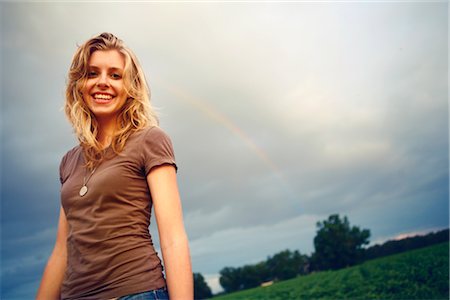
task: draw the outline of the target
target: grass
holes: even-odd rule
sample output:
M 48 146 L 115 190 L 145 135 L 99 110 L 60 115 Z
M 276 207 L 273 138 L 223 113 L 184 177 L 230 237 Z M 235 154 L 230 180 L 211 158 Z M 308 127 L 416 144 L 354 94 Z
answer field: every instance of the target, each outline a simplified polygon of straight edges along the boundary
M 335 271 L 329 271 L 319 272 L 276 283 L 268 287 L 260 287 L 215 297 L 214 300 L 245 299 L 269 299 L 273 300 L 300 299 L 449 299 L 449 242 L 402 253 L 365 262 L 359 265 Z

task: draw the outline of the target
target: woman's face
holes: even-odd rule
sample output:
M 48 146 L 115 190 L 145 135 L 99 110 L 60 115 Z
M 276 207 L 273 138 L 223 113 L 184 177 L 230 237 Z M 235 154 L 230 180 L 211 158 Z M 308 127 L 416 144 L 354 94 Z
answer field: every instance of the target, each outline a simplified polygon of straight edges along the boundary
M 97 50 L 91 54 L 88 64 L 88 78 L 86 84 L 82 90 L 83 98 L 89 108 L 98 119 L 105 119 L 115 118 L 118 114 L 126 101 L 127 97 L 123 81 L 123 75 L 125 64 L 125 60 L 122 54 L 117 50 Z

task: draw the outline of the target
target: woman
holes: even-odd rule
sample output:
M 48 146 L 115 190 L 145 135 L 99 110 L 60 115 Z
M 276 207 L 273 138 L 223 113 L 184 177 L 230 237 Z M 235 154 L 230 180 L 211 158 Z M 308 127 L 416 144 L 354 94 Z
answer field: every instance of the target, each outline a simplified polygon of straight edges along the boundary
M 54 249 L 47 263 L 37 295 L 38 299 L 168 299 L 193 299 L 193 281 L 187 236 L 184 229 L 181 204 L 176 179 L 176 165 L 170 138 L 157 126 L 158 122 L 149 102 L 149 92 L 144 74 L 134 54 L 116 37 L 109 33 L 104 33 L 82 44 L 75 54 L 70 69 L 66 93 L 65 112 L 77 135 L 80 144 L 65 154 L 60 164 L 61 204 L 57 236 Z M 152 205 L 156 216 L 166 278 L 164 278 L 162 265 L 155 250 L 148 230 Z

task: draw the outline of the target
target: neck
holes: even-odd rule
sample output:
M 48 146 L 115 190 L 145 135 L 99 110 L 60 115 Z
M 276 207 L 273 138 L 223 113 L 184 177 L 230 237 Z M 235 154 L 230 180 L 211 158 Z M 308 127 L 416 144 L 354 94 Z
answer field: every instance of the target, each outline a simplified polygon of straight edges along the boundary
M 113 135 L 116 128 L 116 121 L 115 119 L 111 119 L 97 118 L 98 124 L 99 126 L 98 130 L 97 139 L 102 146 L 103 149 L 108 147 L 111 144 Z

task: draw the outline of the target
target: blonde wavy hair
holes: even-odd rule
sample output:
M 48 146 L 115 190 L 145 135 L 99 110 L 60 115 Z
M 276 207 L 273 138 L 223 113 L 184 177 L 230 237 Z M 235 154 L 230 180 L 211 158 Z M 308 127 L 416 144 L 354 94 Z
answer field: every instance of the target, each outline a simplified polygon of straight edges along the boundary
M 155 112 L 150 103 L 150 91 L 143 71 L 134 53 L 118 38 L 110 33 L 103 33 L 88 40 L 78 48 L 73 58 L 68 74 L 68 80 L 66 90 L 65 113 L 73 127 L 84 153 L 86 161 L 86 167 L 92 169 L 99 165 L 106 158 L 106 150 L 103 150 L 101 145 L 97 139 L 99 125 L 93 113 L 91 112 L 83 98 L 82 91 L 86 83 L 88 76 L 88 62 L 93 52 L 101 50 L 117 50 L 125 57 L 125 64 L 123 76 L 124 86 L 128 97 L 118 116 L 116 130 L 112 138 L 111 147 L 116 155 L 120 153 L 123 149 L 127 140 L 133 132 L 144 128 L 148 126 L 157 126 L 159 122 Z

